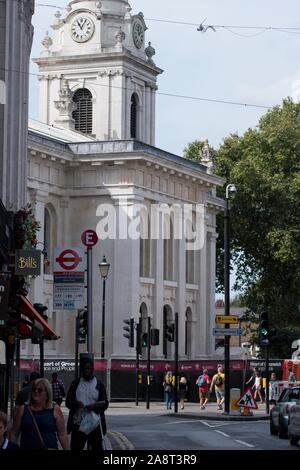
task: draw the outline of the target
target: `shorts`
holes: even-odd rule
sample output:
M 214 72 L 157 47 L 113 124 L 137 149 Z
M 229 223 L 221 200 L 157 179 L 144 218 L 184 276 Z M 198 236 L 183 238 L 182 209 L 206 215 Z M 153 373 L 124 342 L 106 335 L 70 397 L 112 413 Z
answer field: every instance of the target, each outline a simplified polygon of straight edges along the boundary
M 199 395 L 201 399 L 205 399 L 209 398 L 209 392 L 208 390 L 204 390 L 199 387 Z
M 216 398 L 220 400 L 223 398 L 224 398 L 225 394 L 225 391 L 221 389 L 222 390 L 219 390 L 215 389 Z

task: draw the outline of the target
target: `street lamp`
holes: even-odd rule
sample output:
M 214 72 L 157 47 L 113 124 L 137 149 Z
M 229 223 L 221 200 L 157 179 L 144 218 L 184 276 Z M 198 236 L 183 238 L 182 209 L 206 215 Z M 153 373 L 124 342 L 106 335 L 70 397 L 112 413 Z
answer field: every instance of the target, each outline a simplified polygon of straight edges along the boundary
M 236 186 L 233 184 L 228 184 L 226 187 L 226 194 L 225 192 L 226 201 L 224 213 L 224 278 L 225 300 L 225 315 L 230 315 L 230 242 L 229 223 L 230 217 L 229 202 L 230 194 L 236 193 Z M 230 409 L 230 336 L 225 335 L 224 345 L 225 365 L 225 413 L 229 413 Z M 224 328 L 229 328 L 230 324 L 226 324 Z
M 105 256 L 104 255 L 102 261 L 99 265 L 100 274 L 103 280 L 103 285 L 102 306 L 102 324 L 101 345 L 101 358 L 105 358 L 105 295 L 106 281 L 108 274 L 110 266 L 110 265 L 107 261 Z

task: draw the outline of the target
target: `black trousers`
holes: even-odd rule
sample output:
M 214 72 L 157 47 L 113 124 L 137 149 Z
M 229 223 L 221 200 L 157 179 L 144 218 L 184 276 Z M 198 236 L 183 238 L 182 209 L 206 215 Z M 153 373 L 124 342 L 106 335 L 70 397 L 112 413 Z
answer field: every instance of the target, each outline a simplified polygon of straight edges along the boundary
M 102 442 L 102 436 L 100 426 L 99 426 L 93 431 L 88 435 L 83 433 L 79 431 L 79 425 L 74 424 L 73 429 L 71 435 L 71 450 L 83 450 L 87 442 L 88 444 L 88 449 L 94 451 L 99 451 L 103 449 Z

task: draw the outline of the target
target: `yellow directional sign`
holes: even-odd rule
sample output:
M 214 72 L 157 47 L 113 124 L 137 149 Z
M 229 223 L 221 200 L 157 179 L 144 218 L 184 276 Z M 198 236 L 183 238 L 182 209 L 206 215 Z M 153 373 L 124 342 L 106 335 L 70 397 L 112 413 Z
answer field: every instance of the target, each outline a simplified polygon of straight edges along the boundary
M 217 315 L 215 319 L 216 324 L 217 323 L 226 324 L 238 324 L 239 322 L 239 316 L 233 315 Z

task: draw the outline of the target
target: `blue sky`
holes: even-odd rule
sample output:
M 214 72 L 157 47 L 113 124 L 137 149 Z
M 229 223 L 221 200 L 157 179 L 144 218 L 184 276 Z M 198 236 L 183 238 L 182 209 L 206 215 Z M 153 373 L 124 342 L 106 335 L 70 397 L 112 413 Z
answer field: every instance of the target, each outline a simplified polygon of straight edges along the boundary
M 207 17 L 206 24 L 285 27 L 300 27 L 300 1 L 293 0 L 193 0 L 132 0 L 133 13 L 143 12 L 148 26 L 146 37 L 156 49 L 155 63 L 165 71 L 158 81 L 159 92 L 271 106 L 280 103 L 283 98 L 289 95 L 295 95 L 300 88 L 300 65 L 298 61 L 300 46 L 300 29 L 296 34 L 268 31 L 255 37 L 242 37 L 236 34 L 254 35 L 261 30 L 233 30 L 235 34 L 224 29 L 208 30 L 205 34 L 198 32 L 196 27 L 146 20 L 151 18 L 196 23 L 200 23 Z M 242 133 L 249 127 L 254 127 L 260 117 L 267 110 L 214 103 L 157 95 L 156 146 L 180 155 L 187 143 L 197 139 L 208 138 L 212 145 L 218 146 L 227 135 L 235 132 Z M 37 57 L 42 49 L 41 42 L 47 29 L 51 32 L 50 25 L 53 21 L 55 9 L 38 5 L 45 4 L 64 7 L 69 3 L 65 0 L 37 0 L 34 18 L 35 33 L 33 45 L 32 56 Z M 31 75 L 30 98 L 30 115 L 38 119 L 37 86 L 37 78 Z M 31 72 L 37 72 L 36 66 L 32 63 Z

